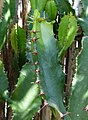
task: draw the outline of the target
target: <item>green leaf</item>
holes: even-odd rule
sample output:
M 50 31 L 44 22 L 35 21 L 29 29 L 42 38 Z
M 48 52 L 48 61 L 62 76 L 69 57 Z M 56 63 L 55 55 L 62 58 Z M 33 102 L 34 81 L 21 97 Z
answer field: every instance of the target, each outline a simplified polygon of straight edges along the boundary
M 4 66 L 1 60 L 0 61 L 0 97 L 5 98 L 7 97 L 8 86 L 8 82 L 7 77 L 4 70 Z
M 48 15 L 50 19 L 50 20 L 54 20 L 57 14 L 57 9 L 56 4 L 54 0 L 50 0 L 48 1 L 47 1 L 45 9 L 45 12 L 49 14 Z
M 35 82 L 36 75 L 35 74 L 35 68 L 34 66 L 29 64 L 28 62 L 27 64 L 25 64 L 20 73 L 20 77 L 19 77 L 17 85 L 13 93 L 12 98 L 13 101 L 11 105 L 14 113 L 14 117 L 13 120 L 32 120 L 33 115 L 38 111 L 41 104 L 41 99 L 39 95 L 39 91 L 40 93 L 38 85 L 34 83 L 33 85 L 33 82 Z
M 22 67 L 22 66 L 25 62 L 25 58 L 26 44 L 26 34 L 24 30 L 22 30 L 24 29 L 16 25 L 12 28 L 12 30 L 10 35 L 11 45 L 16 55 L 19 56 L 19 66 Z
M 64 75 L 61 67 L 59 63 L 58 64 L 57 51 L 57 46 L 55 38 L 54 40 L 53 29 L 53 24 L 51 23 L 49 23 L 45 21 L 44 21 L 40 23 L 36 22 L 34 26 L 35 26 L 36 30 L 38 31 L 40 32 L 38 32 L 36 37 L 40 38 L 39 39 L 36 43 L 37 45 L 38 57 L 40 72 L 40 81 L 41 87 L 43 91 L 45 94 L 45 98 L 51 107 L 55 108 L 58 112 L 60 115 L 60 113 L 64 113 L 66 112 L 65 108 L 63 104 L 63 95 L 64 79 Z
M 70 109 L 69 109 L 71 113 L 71 116 L 72 120 L 88 120 L 88 112 L 83 109 L 88 105 L 88 37 L 85 37 L 82 42 L 83 42 L 83 47 L 81 52 L 77 58 L 77 64 L 76 62 L 77 66 L 77 71 L 73 80 L 72 85 L 72 94 L 70 102 Z
M 16 27 L 15 25 L 12 29 L 12 30 L 10 35 L 11 45 L 15 53 L 16 54 L 18 54 L 18 43 L 17 34 Z
M 68 48 L 69 46 L 70 48 L 70 46 L 74 40 L 77 32 L 77 21 L 75 17 L 71 15 L 65 15 L 62 19 L 60 23 L 58 31 L 58 35 L 59 41 L 58 40 L 59 50 L 59 55 L 60 61 L 62 59 L 65 53 Z
M 88 1 L 86 0 L 82 0 L 82 4 L 83 12 L 81 18 L 79 18 L 79 22 L 82 27 L 83 30 L 85 35 L 88 35 L 88 26 L 87 28 L 88 24 Z
M 88 36 L 88 26 L 87 28 L 88 24 L 88 17 L 84 17 L 80 19 L 79 18 L 79 22 L 84 32 L 85 37 L 87 34 Z
M 82 0 L 83 10 L 84 8 L 84 14 L 87 15 L 87 11 L 88 1 L 86 0 Z
M 37 0 L 37 8 L 39 11 L 40 12 L 44 11 L 45 6 L 47 2 L 47 0 Z
M 5 42 L 5 40 L 7 32 L 8 27 L 10 23 L 15 15 L 15 0 L 5 0 L 4 2 L 4 6 L 2 16 L 2 21 L 0 23 L 0 50 L 1 50 Z
M 44 11 L 44 10 L 47 0 L 30 0 L 31 6 L 31 8 L 34 12 L 36 9 L 40 12 Z
M 19 62 L 20 64 L 18 65 L 22 66 L 25 62 L 25 58 L 26 44 L 26 34 L 23 28 L 22 28 L 18 26 L 17 29 L 17 36 L 18 42 L 19 56 Z
M 30 0 L 31 6 L 31 7 L 33 10 L 37 9 L 37 0 Z
M 67 14 L 71 12 L 74 14 L 75 14 L 75 12 L 72 8 L 69 2 L 67 1 L 69 0 L 55 0 L 57 7 L 58 11 L 62 14 L 66 13 Z

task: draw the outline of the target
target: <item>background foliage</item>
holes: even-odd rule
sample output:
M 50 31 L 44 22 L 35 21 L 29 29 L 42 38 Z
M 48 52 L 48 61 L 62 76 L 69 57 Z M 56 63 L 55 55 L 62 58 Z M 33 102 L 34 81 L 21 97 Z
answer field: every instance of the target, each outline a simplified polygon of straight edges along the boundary
M 0 11 L 0 16 L 2 16 L 0 19 L 0 119 L 12 120 L 30 120 L 34 119 L 40 120 L 38 119 L 44 120 L 43 114 L 43 110 L 46 110 L 46 106 L 49 106 L 50 110 L 49 115 L 51 120 L 63 120 L 61 119 L 68 120 L 87 120 L 88 116 L 87 111 L 88 92 L 87 90 L 88 86 L 87 81 L 87 50 L 87 43 L 88 39 L 87 35 L 88 33 L 87 22 L 88 14 L 87 7 L 88 3 L 87 0 L 78 1 L 74 0 L 73 3 L 69 0 L 30 0 L 30 4 L 31 8 L 30 11 L 27 11 L 29 1 L 25 0 L 20 3 L 22 7 L 22 11 L 20 13 L 20 18 L 22 21 L 22 26 L 19 25 L 19 13 L 18 15 L 19 7 L 19 2 L 15 0 L 5 0 L 0 2 L 2 2 L 3 7 Z M 71 71 L 69 73 L 69 64 Z M 5 112 L 4 109 L 8 109 Z M 70 79 L 68 79 L 70 75 Z

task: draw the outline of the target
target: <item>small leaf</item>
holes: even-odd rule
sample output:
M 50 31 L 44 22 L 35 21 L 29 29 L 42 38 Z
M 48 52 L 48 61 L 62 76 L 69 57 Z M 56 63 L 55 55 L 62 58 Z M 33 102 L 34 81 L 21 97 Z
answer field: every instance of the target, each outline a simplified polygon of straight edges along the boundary
M 59 51 L 59 55 L 60 61 L 62 59 L 66 51 L 72 43 L 74 41 L 77 31 L 77 21 L 75 17 L 71 15 L 65 15 L 62 19 L 60 23 L 58 31 L 58 35 L 59 41 L 58 40 Z
M 37 0 L 30 0 L 31 6 L 31 7 L 33 10 L 37 9 Z
M 50 20 L 54 20 L 56 16 L 57 12 L 57 8 L 54 0 L 50 0 L 48 1 L 47 1 L 45 9 L 46 13 L 48 13 L 48 15 L 50 19 Z
M 46 4 L 47 0 L 30 0 L 31 5 L 31 9 L 34 11 L 37 9 L 39 12 L 43 12 Z
M 15 26 L 12 28 L 12 30 L 10 35 L 11 45 L 16 55 L 18 52 L 18 45 L 17 32 Z
M 35 8 L 34 13 L 34 20 L 37 20 L 40 16 L 40 14 L 37 8 L 36 10 Z
M 47 0 L 37 0 L 37 8 L 39 11 L 40 12 L 44 11 L 45 6 L 47 2 Z
M 26 44 L 26 34 L 23 28 L 22 28 L 18 26 L 17 29 L 17 35 L 18 43 L 19 57 L 19 61 L 20 65 L 19 63 L 20 67 L 25 63 L 25 58 Z

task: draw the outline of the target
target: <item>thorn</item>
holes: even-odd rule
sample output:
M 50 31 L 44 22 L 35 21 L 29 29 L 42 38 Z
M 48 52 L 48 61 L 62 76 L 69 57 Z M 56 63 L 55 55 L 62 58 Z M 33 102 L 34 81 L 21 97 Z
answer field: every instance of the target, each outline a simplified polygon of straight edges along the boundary
M 40 38 L 33 37 L 31 40 L 34 42 L 35 42 Z
M 40 82 L 39 78 L 38 81 L 37 79 L 35 83 L 37 84 L 41 83 Z
M 47 105 L 48 107 L 48 103 L 47 103 L 37 112 L 39 112 L 45 108 Z
M 88 111 L 88 105 L 85 105 L 87 106 L 82 109 L 85 110 L 87 113 Z
M 35 34 L 40 31 L 35 30 L 32 30 L 30 32 Z
M 37 61 L 33 64 L 38 65 L 38 61 Z
M 38 69 L 36 69 L 35 72 L 38 73 L 41 71 Z
M 64 119 L 65 116 L 71 113 L 69 112 L 65 112 L 67 113 L 61 113 L 61 119 Z
M 42 92 L 41 90 L 40 95 L 45 95 L 43 91 Z
M 38 84 L 40 83 L 39 77 L 37 75 L 37 79 L 35 83 Z
M 33 55 L 37 55 L 38 53 L 39 52 L 35 51 L 31 53 L 35 54 Z

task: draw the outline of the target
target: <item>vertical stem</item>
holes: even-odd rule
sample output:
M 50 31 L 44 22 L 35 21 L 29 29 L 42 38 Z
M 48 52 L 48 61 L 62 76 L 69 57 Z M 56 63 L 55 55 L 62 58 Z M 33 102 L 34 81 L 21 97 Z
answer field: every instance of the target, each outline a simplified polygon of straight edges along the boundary
M 6 48 L 4 49 L 4 51 L 3 51 L 3 61 L 4 61 L 5 69 L 7 71 L 8 80 L 9 80 L 9 92 L 11 96 L 11 93 L 14 88 L 14 84 L 15 84 L 15 82 L 13 78 L 13 70 L 12 70 L 12 64 L 11 64 L 12 63 L 12 48 L 11 47 L 10 41 L 8 42 L 8 47 L 6 46 Z M 12 117 L 12 111 L 11 108 L 9 108 L 7 107 L 7 114 L 6 115 L 8 115 L 6 116 L 6 120 L 11 120 L 11 117 Z M 7 105 L 8 106 L 8 105 Z
M 0 101 L 0 120 L 5 120 L 5 103 L 2 101 Z
M 7 42 L 3 51 L 3 60 L 5 68 L 5 70 L 7 73 L 8 80 L 9 84 L 9 96 L 11 96 L 12 92 L 14 89 L 18 75 L 19 68 L 18 65 L 18 60 L 16 55 L 15 55 L 13 50 L 11 46 L 10 37 L 11 30 L 9 27 L 7 38 L 6 37 L 7 41 Z M 7 109 L 6 120 L 11 120 L 12 118 L 12 110 L 8 105 L 7 103 Z M 11 29 L 13 27 L 12 25 Z
M 4 102 L 0 100 L 0 120 L 5 120 L 5 103 Z M 0 20 L 2 17 L 2 13 L 4 0 L 0 0 Z M 0 54 L 0 60 L 1 58 L 1 52 Z
M 4 120 L 5 118 L 5 103 L 2 101 L 0 101 L 0 120 Z M 2 17 L 3 4 L 4 0 L 0 0 L 0 20 Z M 1 52 L 0 54 L 0 59 L 1 57 Z
M 4 0 L 0 0 L 0 20 L 2 16 L 2 12 Z
M 65 95 L 65 100 L 66 104 L 65 102 L 66 106 L 68 106 L 69 98 L 71 90 L 71 86 L 72 82 L 75 69 L 75 57 L 74 53 L 75 49 L 75 42 L 73 42 L 73 43 L 69 49 L 68 50 L 67 56 L 66 60 L 67 58 L 66 65 L 66 80 L 65 84 L 66 84 L 65 88 L 65 92 L 66 96 Z
M 16 0 L 16 4 L 15 11 L 15 22 L 18 23 L 18 8 L 19 0 Z
M 46 101 L 44 99 L 42 102 L 42 108 L 44 109 L 41 109 L 40 116 L 40 120 L 51 120 L 51 113 L 50 109 L 48 105 L 46 105 Z M 43 107 L 44 106 L 46 107 Z
M 50 109 L 47 105 L 42 111 L 42 120 L 51 120 L 50 113 Z
M 75 36 L 75 40 L 68 50 L 67 56 L 66 59 L 66 69 L 65 67 L 66 74 L 66 78 L 65 85 L 66 83 L 65 90 L 66 95 L 65 93 L 66 96 L 65 97 L 65 102 L 66 108 L 68 106 L 70 93 L 71 93 L 71 86 L 73 78 L 75 71 L 76 64 L 74 63 L 76 63 L 76 59 L 75 59 L 79 52 L 81 48 L 81 41 L 83 36 L 83 32 L 80 26 L 78 29 L 78 33 L 76 37 Z M 77 43 L 78 41 L 78 45 L 77 47 Z
M 7 108 L 7 113 L 6 120 L 12 120 L 12 109 L 11 108 Z
M 27 0 L 22 0 L 22 22 L 24 30 L 27 31 L 27 15 L 28 9 L 27 11 L 28 4 Z

